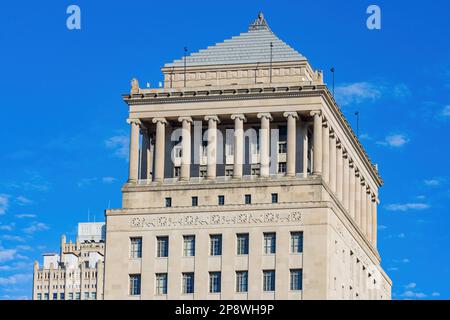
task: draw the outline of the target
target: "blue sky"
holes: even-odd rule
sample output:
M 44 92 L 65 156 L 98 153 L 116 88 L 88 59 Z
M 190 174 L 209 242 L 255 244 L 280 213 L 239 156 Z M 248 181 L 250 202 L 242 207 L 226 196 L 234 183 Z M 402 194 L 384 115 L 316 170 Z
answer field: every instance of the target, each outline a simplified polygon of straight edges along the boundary
M 273 31 L 282 39 L 307 57 L 314 68 L 324 70 L 325 81 L 331 85 L 329 67 L 336 67 L 336 97 L 351 124 L 355 126 L 354 111 L 360 111 L 360 138 L 373 161 L 378 164 L 386 185 L 380 190 L 379 229 L 379 246 L 383 266 L 394 281 L 393 294 L 396 299 L 450 299 L 449 211 L 450 191 L 449 143 L 450 111 L 450 22 L 448 15 L 450 4 L 446 0 L 423 1 L 299 1 L 181 1 L 60 1 L 1 1 L 0 6 L 0 88 L 2 97 L 0 117 L 0 299 L 30 298 L 32 263 L 42 252 L 57 251 L 61 233 L 74 237 L 76 222 L 92 219 L 103 220 L 103 209 L 121 206 L 120 186 L 126 181 L 128 144 L 127 106 L 121 101 L 121 94 L 129 91 L 130 79 L 135 76 L 144 84 L 148 82 L 155 86 L 162 80 L 160 66 L 183 55 L 183 46 L 195 51 L 245 31 L 261 9 Z M 81 8 L 81 30 L 69 31 L 66 27 L 66 8 L 75 3 Z M 368 30 L 366 9 L 371 3 L 381 7 L 382 30 Z

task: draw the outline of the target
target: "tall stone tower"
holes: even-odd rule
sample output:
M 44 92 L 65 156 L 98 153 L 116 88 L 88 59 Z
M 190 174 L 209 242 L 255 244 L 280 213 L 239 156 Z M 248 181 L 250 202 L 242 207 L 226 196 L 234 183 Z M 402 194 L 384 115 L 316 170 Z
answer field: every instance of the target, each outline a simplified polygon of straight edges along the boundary
M 163 66 L 164 88 L 142 89 L 134 78 L 131 92 L 123 97 L 129 108 L 130 142 L 129 180 L 123 187 L 123 208 L 106 211 L 105 299 L 391 299 L 391 281 L 380 266 L 380 258 L 377 248 L 377 213 L 379 187 L 383 184 L 377 169 L 372 163 L 323 81 L 322 72 L 313 69 L 305 57 L 278 38 L 270 29 L 263 15 L 259 15 L 246 32 Z

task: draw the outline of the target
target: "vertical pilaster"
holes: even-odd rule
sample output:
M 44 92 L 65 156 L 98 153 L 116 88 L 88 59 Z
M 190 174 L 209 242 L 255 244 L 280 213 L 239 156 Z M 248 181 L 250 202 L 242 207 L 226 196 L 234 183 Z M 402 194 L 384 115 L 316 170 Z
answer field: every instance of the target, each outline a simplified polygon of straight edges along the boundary
M 349 158 L 347 151 L 345 151 L 343 155 L 343 172 L 342 170 L 343 178 L 343 188 L 342 193 L 343 201 L 343 205 L 346 210 L 349 211 L 349 171 L 350 167 Z
M 349 180 L 349 212 L 354 221 L 356 220 L 355 207 L 355 179 L 356 181 L 355 172 L 355 167 L 353 161 L 350 161 Z
M 322 122 L 322 112 L 319 110 L 315 111 L 311 111 L 310 115 L 314 117 L 314 121 L 313 144 L 314 152 L 313 163 L 313 174 L 318 175 L 322 174 L 322 127 L 323 129 Z
M 358 226 L 360 226 L 362 217 L 361 216 L 361 183 L 360 174 L 357 168 L 355 166 L 355 221 Z
M 322 176 L 325 183 L 329 184 L 330 178 L 330 129 L 326 120 L 323 122 L 322 135 Z
M 302 171 L 304 179 L 305 178 L 307 178 L 308 174 L 308 156 L 309 148 L 308 129 L 308 124 L 305 122 L 301 122 L 303 123 L 302 130 L 303 150 L 302 154 L 303 158 L 303 162 L 302 160 L 303 166 Z
M 361 183 L 361 194 L 360 198 L 361 212 L 361 226 L 360 224 L 361 230 L 362 230 L 364 235 L 367 235 L 367 199 L 366 184 L 364 180 L 362 180 Z
M 372 201 L 372 197 L 370 189 L 369 188 L 366 194 L 366 201 L 367 207 L 366 211 L 367 219 L 367 223 L 366 227 L 367 233 L 366 232 L 369 242 L 372 242 Z
M 372 242 L 374 247 L 377 247 L 377 207 L 379 203 L 379 201 L 376 196 L 375 194 L 373 199 L 372 206 Z
M 343 169 L 343 148 L 340 142 L 338 142 L 337 145 L 337 159 L 336 164 L 337 162 L 336 171 L 336 195 L 339 201 L 343 201 L 343 173 L 342 175 Z
M 155 154 L 155 165 L 154 180 L 158 182 L 163 182 L 164 178 L 165 144 L 165 127 L 167 123 L 166 118 L 155 118 L 151 121 L 156 125 L 156 131 Z
M 232 114 L 231 118 L 234 122 L 235 126 L 234 131 L 234 154 L 233 177 L 235 178 L 242 178 L 243 174 L 244 152 L 244 121 L 246 121 L 246 118 L 244 114 Z
M 296 122 L 299 117 L 298 116 L 297 112 L 285 112 L 283 116 L 287 118 L 287 176 L 296 176 Z
M 269 153 L 270 141 L 270 121 L 272 120 L 272 116 L 268 113 L 260 113 L 256 116 L 261 119 L 260 140 L 260 177 L 269 177 L 269 171 L 270 157 Z
M 337 158 L 336 135 L 333 131 L 330 135 L 329 151 L 330 157 L 330 163 L 329 176 L 330 176 L 329 180 L 329 184 L 331 188 L 332 191 L 336 193 L 336 178 Z

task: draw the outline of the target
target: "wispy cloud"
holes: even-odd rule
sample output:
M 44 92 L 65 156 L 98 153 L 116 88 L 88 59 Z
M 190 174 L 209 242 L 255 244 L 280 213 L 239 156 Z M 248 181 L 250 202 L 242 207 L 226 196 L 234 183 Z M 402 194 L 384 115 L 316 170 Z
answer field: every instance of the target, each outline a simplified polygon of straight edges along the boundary
M 113 177 L 103 177 L 102 180 L 103 184 L 104 183 L 110 184 L 115 182 L 116 180 L 117 182 L 117 179 Z
M 413 282 L 410 283 L 405 286 L 406 289 L 412 289 L 416 288 L 417 284 Z
M 128 159 L 129 147 L 129 137 L 125 135 L 116 135 L 105 140 L 105 146 L 110 149 L 113 150 L 113 155 L 119 158 L 126 159 Z
M 15 217 L 19 219 L 27 219 L 34 218 L 37 216 L 34 214 L 16 214 Z
M 432 179 L 424 180 L 424 183 L 426 186 L 433 187 L 439 186 L 441 184 L 441 180 L 436 178 L 434 178 Z
M 89 178 L 84 178 L 77 182 L 77 186 L 81 188 L 87 187 L 97 182 L 101 182 L 106 184 L 110 184 L 115 182 L 117 179 L 113 177 L 108 176 L 106 177 L 99 178 L 95 177 Z
M 408 138 L 403 134 L 392 134 L 394 135 L 389 135 L 385 137 L 385 139 L 381 141 L 379 141 L 375 142 L 379 145 L 387 146 L 396 148 L 404 146 L 405 144 L 409 142 L 409 138 Z
M 15 225 L 14 223 L 8 224 L 5 225 L 0 223 L 0 230 L 3 231 L 11 231 L 13 230 Z
M 407 85 L 402 83 L 398 84 L 383 83 L 375 82 L 363 81 L 359 82 L 343 84 L 336 87 L 335 93 L 336 99 L 341 106 L 353 105 L 374 102 L 384 97 L 390 97 L 399 100 L 403 100 L 407 98 L 411 95 L 411 92 Z
M 15 253 L 16 255 L 17 250 L 13 249 L 6 249 L 2 247 L 0 247 L 0 263 L 12 260 L 15 258 Z
M 27 273 L 23 274 L 17 274 L 6 277 L 0 277 L 0 285 L 4 286 L 5 285 L 14 285 L 20 283 L 24 283 L 30 281 L 32 278 L 32 274 L 30 273 Z
M 25 233 L 30 234 L 32 234 L 39 231 L 44 231 L 49 229 L 49 227 L 47 224 L 40 222 L 33 222 L 29 227 L 22 229 Z
M 4 194 L 0 194 L 0 215 L 1 215 L 5 214 L 8 209 L 9 205 L 9 195 Z
M 6 234 L 2 236 L 2 239 L 9 241 L 24 242 L 26 242 L 26 239 L 23 237 L 16 235 L 12 235 Z
M 33 201 L 29 199 L 24 196 L 17 196 L 19 197 L 15 197 L 17 198 L 15 199 L 18 205 L 23 206 L 29 205 L 33 204 Z
M 423 203 L 406 203 L 404 204 L 390 204 L 385 206 L 385 209 L 389 211 L 400 211 L 405 212 L 409 210 L 424 210 L 429 208 L 431 207 L 427 204 Z
M 442 115 L 445 117 L 450 117 L 450 105 L 448 105 L 444 107 L 442 111 Z

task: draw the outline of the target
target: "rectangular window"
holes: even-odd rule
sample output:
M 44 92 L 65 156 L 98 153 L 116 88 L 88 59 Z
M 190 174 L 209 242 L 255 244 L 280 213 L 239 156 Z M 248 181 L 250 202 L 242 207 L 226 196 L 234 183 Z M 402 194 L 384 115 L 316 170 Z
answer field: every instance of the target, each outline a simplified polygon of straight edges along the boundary
M 252 201 L 251 196 L 250 194 L 246 194 L 245 197 L 245 204 L 251 204 Z
M 287 150 L 287 143 L 285 142 L 279 142 L 278 145 L 278 153 L 281 154 L 286 154 Z
M 194 235 L 191 235 L 187 236 L 183 236 L 184 243 L 183 246 L 183 256 L 187 257 L 191 256 L 195 256 L 195 237 Z
M 69 300 L 73 300 L 73 293 L 69 293 Z
M 225 203 L 225 197 L 223 195 L 219 195 L 218 198 L 218 205 L 224 205 Z
M 92 292 L 91 294 L 91 298 L 92 300 L 96 300 L 97 299 L 97 295 L 96 292 Z
M 287 169 L 286 164 L 285 162 L 282 162 L 278 163 L 278 173 L 281 174 L 285 174 Z
M 275 271 L 273 270 L 264 270 L 263 273 L 263 291 L 274 291 L 275 289 Z
M 203 178 L 207 177 L 207 168 L 203 167 L 201 167 L 199 171 L 199 176 Z
M 39 293 L 37 295 L 37 300 L 42 300 L 42 295 L 43 294 Z
M 130 238 L 130 245 L 131 243 L 130 252 L 130 258 L 133 259 L 140 259 L 142 256 L 142 238 L 138 237 L 133 237 L 135 238 Z
M 141 293 L 141 275 L 139 274 L 133 274 L 129 276 L 130 283 L 129 286 L 129 292 L 131 296 L 140 295 Z
M 49 294 L 48 293 L 44 293 L 44 300 L 49 300 Z
M 89 300 L 89 295 L 90 297 L 89 292 L 85 292 L 84 295 L 84 300 Z
M 57 293 L 53 293 L 52 298 L 52 300 L 57 300 L 58 298 L 58 294 Z
M 246 255 L 248 254 L 249 242 L 249 235 L 247 234 L 237 234 L 237 254 L 240 255 Z
M 167 273 L 157 273 L 156 276 L 156 294 L 159 295 L 163 295 L 167 294 Z
M 210 255 L 213 256 L 220 256 L 222 253 L 222 235 L 210 235 Z
M 181 168 L 179 167 L 174 167 L 174 176 L 175 178 L 180 177 L 181 172 Z M 181 149 L 180 150 L 181 152 Z
M 302 253 L 303 249 L 303 232 L 291 232 L 291 253 Z
M 182 276 L 183 276 L 182 291 L 183 294 L 190 294 L 194 293 L 194 273 L 183 273 Z
M 278 203 L 278 194 L 276 193 L 272 193 L 271 196 L 271 202 L 274 203 Z
M 80 292 L 76 292 L 75 295 L 75 300 L 81 300 L 81 293 Z
M 198 197 L 197 196 L 193 196 L 192 199 L 192 206 L 198 206 Z
M 274 233 L 264 233 L 264 254 L 275 254 L 276 250 L 276 234 Z
M 212 293 L 220 293 L 221 291 L 221 272 L 210 272 L 209 275 L 209 292 Z
M 302 290 L 302 269 L 291 269 L 290 272 L 290 290 Z
M 60 300 L 65 300 L 65 294 L 64 293 L 60 293 Z
M 236 274 L 236 292 L 247 292 L 248 290 L 248 271 L 237 271 Z
M 159 236 L 155 239 L 157 239 L 157 257 L 168 257 L 169 245 L 169 240 L 168 236 Z
M 171 207 L 172 205 L 172 198 L 168 197 L 166 197 L 165 200 L 165 207 Z

